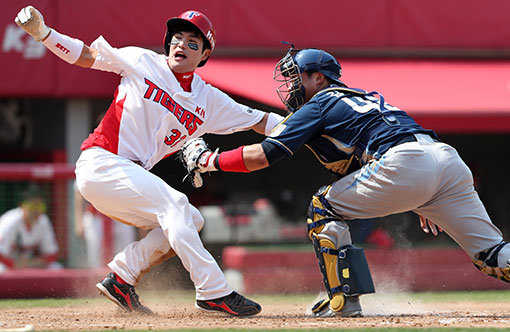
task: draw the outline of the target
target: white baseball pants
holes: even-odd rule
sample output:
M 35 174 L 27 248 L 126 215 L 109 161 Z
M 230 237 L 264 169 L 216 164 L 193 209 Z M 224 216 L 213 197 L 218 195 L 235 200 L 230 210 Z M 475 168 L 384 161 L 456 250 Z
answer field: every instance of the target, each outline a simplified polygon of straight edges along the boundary
M 227 283 L 224 275 L 214 258 L 204 247 L 197 232 L 203 227 L 204 219 L 196 208 L 191 205 L 184 194 L 174 189 L 161 179 L 130 160 L 111 153 L 99 147 L 94 147 L 83 151 L 76 165 L 76 179 L 78 188 L 83 197 L 102 213 L 112 218 L 143 229 L 152 229 L 143 239 L 128 245 L 107 265 L 129 284 L 136 285 L 140 277 L 152 267 L 172 256 L 174 250 L 181 260 L 195 286 L 197 300 L 212 299 L 228 295 L 232 292 Z
M 359 170 L 335 182 L 325 196 L 337 214 L 344 216 L 346 220 L 380 217 L 408 211 L 413 211 L 431 220 L 439 226 L 466 251 L 472 259 L 475 255 L 502 242 L 502 233 L 491 221 L 473 186 L 473 176 L 454 148 L 446 144 L 434 141 L 427 135 L 416 134 L 417 142 L 403 143 L 392 148 L 379 159 L 367 164 Z M 336 244 L 340 246 L 352 243 L 346 223 L 328 223 L 322 233 L 329 238 L 336 233 Z M 505 246 L 498 256 L 498 267 L 507 267 L 506 262 L 510 257 L 509 246 Z

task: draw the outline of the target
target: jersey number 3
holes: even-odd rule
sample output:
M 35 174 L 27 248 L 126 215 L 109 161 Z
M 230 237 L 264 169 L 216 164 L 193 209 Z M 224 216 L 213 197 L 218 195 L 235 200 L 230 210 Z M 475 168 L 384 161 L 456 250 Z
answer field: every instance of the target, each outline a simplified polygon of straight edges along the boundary
M 165 137 L 165 144 L 171 147 L 172 147 L 178 142 L 181 140 L 186 138 L 186 135 L 182 136 L 180 131 L 176 129 L 173 129 L 171 130 L 172 134 L 170 135 Z

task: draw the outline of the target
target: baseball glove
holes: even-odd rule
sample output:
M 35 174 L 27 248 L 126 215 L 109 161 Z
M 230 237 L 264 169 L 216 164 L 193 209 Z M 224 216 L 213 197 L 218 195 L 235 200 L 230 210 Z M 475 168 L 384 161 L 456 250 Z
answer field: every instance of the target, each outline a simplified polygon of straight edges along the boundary
M 194 188 L 198 188 L 202 186 L 203 182 L 200 173 L 218 170 L 214 166 L 214 160 L 218 154 L 218 150 L 212 152 L 208 147 L 205 141 L 201 138 L 194 138 L 185 143 L 181 149 L 180 156 L 182 162 L 188 173 L 183 180 L 189 179 Z

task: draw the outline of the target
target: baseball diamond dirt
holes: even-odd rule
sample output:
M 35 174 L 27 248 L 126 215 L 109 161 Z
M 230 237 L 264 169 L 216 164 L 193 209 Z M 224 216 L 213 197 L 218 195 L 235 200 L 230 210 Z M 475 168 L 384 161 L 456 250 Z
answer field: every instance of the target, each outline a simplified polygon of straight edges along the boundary
M 205 314 L 194 309 L 193 297 L 191 293 L 169 293 L 163 298 L 152 298 L 144 302 L 155 311 L 155 316 L 132 315 L 123 312 L 108 301 L 102 298 L 78 299 L 54 306 L 54 304 L 40 307 L 31 307 L 27 306 L 0 309 L 0 330 L 18 329 L 30 325 L 36 330 L 93 330 L 126 329 L 201 329 L 222 328 L 259 329 L 298 329 L 333 328 L 443 327 L 452 327 L 501 328 L 510 326 L 510 302 L 482 302 L 466 301 L 444 302 L 420 302 L 405 294 L 397 296 L 386 294 L 369 295 L 364 298 L 365 316 L 358 318 L 312 318 L 307 316 L 305 310 L 313 299 L 309 296 L 297 297 L 292 295 L 288 301 L 284 296 L 278 297 L 254 296 L 263 305 L 263 311 L 257 316 L 245 318 L 234 318 L 228 316 Z

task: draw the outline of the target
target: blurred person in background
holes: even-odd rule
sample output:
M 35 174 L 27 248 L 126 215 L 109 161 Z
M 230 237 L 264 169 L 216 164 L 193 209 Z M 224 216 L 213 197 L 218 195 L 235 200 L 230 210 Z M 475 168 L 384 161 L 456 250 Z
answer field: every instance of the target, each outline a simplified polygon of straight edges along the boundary
M 129 225 L 120 222 L 116 222 L 102 214 L 83 198 L 75 182 L 73 186 L 74 196 L 74 231 L 76 236 L 80 239 L 84 240 L 86 249 L 86 259 L 85 266 L 89 268 L 97 268 L 106 266 L 105 260 L 110 260 L 108 246 L 110 246 L 111 251 L 115 253 L 123 250 L 125 246 L 137 240 L 137 232 L 135 228 Z M 102 111 L 96 118 L 94 124 L 94 128 L 100 124 L 106 113 Z M 108 227 L 112 233 L 110 238 L 105 239 L 105 233 L 107 237 Z
M 82 197 L 75 184 L 74 189 L 74 207 L 75 235 L 79 238 L 85 240 L 86 250 L 86 267 L 91 268 L 97 268 L 106 266 L 105 259 L 110 261 L 112 257 L 106 257 L 106 246 L 111 245 L 111 252 L 119 252 L 127 245 L 137 240 L 137 233 L 135 228 L 120 222 L 114 222 L 109 218 L 98 211 L 88 202 Z M 110 227 L 111 233 L 111 238 L 105 239 L 107 232 L 106 227 Z
M 58 255 L 58 246 L 52 224 L 49 218 L 46 214 L 46 205 L 44 201 L 42 193 L 39 187 L 35 185 L 31 185 L 23 194 L 22 199 L 19 206 L 4 213 L 0 218 L 0 270 L 16 268 L 60 268 L 63 266 L 57 261 Z

